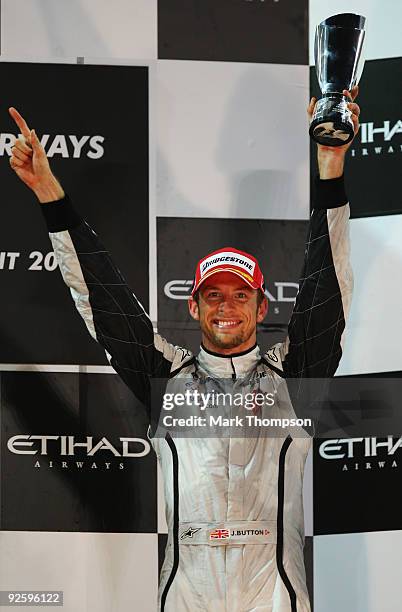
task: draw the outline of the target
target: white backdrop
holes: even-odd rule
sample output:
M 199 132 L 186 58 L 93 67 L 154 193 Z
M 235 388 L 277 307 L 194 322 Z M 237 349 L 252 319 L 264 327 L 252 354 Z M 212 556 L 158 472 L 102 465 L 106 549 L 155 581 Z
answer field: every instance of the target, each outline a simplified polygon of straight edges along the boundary
M 331 15 L 341 13 L 354 13 L 364 15 L 367 19 L 365 53 L 366 60 L 401 56 L 401 3 L 397 0 L 335 0 L 310 0 L 309 9 L 309 22 L 310 26 L 309 43 L 310 65 L 314 65 L 314 38 L 316 25 Z
M 158 139 L 157 175 L 158 179 L 157 214 L 161 216 L 285 219 L 306 219 L 309 215 L 309 143 L 306 112 L 309 90 L 308 66 L 216 62 L 170 61 L 158 61 L 157 70 Z M 293 136 L 291 146 L 288 141 L 289 135 Z
M 330 612 L 393 612 L 399 609 L 402 599 L 402 585 L 400 577 L 402 537 L 401 531 L 318 536 L 314 537 L 315 610 Z
M 354 293 L 348 326 L 349 332 L 346 339 L 344 353 L 338 372 L 339 375 L 398 371 L 402 370 L 402 327 L 399 323 L 401 314 L 402 292 L 402 285 L 400 281 L 400 272 L 402 268 L 402 215 L 391 215 L 382 217 L 373 217 L 351 220 L 352 259 L 355 281 Z
M 157 0 L 119 0 L 113 3 L 106 0 L 37 0 L 2 0 L 1 26 L 2 40 L 2 55 L 58 58 L 76 56 L 114 58 L 157 59 Z
M 0 590 L 31 590 L 64 591 L 64 612 L 90 611 L 105 612 L 135 610 L 143 612 L 154 612 L 156 608 L 157 574 L 158 559 L 157 554 L 157 534 L 137 534 L 17 532 L 0 532 Z M 36 609 L 46 610 L 42 605 Z

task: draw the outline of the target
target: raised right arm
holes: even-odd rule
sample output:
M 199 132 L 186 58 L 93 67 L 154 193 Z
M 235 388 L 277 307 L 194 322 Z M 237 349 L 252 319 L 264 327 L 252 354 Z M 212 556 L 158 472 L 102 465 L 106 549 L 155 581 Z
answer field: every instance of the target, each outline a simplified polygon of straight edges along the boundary
M 139 302 L 126 283 L 120 272 L 96 234 L 77 213 L 56 178 L 52 174 L 46 154 L 34 131 L 29 129 L 25 121 L 15 108 L 11 108 L 10 113 L 20 129 L 22 137 L 16 140 L 9 163 L 17 175 L 37 196 L 47 223 L 50 237 L 63 278 L 70 290 L 76 306 L 91 335 L 106 350 L 111 364 L 137 397 L 149 408 L 151 377 L 165 378 L 192 355 L 188 352 L 170 344 L 158 334 L 154 332 L 152 323 Z
M 69 288 L 77 309 L 83 319 L 90 334 L 106 351 L 113 367 L 141 401 L 146 402 L 149 389 L 149 377 L 168 377 L 176 356 L 176 349 L 158 334 L 154 332 L 152 323 L 142 306 L 125 281 L 122 275 L 96 234 L 90 227 L 74 210 L 68 197 L 41 206 L 48 226 L 49 234 L 57 261 L 64 281 Z

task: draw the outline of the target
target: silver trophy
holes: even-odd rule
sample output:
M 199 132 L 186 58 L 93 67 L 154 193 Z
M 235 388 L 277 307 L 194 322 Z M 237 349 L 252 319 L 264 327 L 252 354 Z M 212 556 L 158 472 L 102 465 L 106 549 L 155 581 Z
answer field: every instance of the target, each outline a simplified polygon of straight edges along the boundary
M 350 100 L 342 93 L 344 89 L 350 91 L 358 83 L 363 70 L 364 62 L 362 51 L 365 34 L 364 28 L 366 19 L 360 15 L 347 13 L 331 16 L 317 26 L 315 40 L 315 62 L 317 77 L 323 97 L 317 101 L 309 131 L 311 137 L 320 144 L 330 146 L 343 146 L 352 140 L 354 133 L 353 123 L 351 118 L 352 114 L 347 105 Z

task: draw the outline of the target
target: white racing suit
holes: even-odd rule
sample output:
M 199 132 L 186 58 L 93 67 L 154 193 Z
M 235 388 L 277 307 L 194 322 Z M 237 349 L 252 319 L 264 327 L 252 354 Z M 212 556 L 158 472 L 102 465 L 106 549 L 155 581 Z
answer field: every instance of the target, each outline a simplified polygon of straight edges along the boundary
M 91 335 L 104 347 L 115 370 L 146 407 L 150 418 L 151 439 L 163 472 L 169 533 L 164 564 L 161 572 L 158 609 L 163 612 L 309 612 L 310 606 L 306 585 L 303 557 L 304 528 L 303 523 L 302 488 L 304 464 L 312 440 L 305 432 L 283 431 L 280 436 L 225 436 L 185 438 L 166 434 L 163 438 L 156 435 L 158 419 L 152 420 L 151 380 L 167 378 L 186 387 L 203 388 L 228 377 L 243 390 L 279 391 L 282 399 L 271 409 L 264 407 L 264 416 L 290 417 L 295 414 L 286 389 L 286 379 L 333 377 L 342 354 L 342 338 L 352 290 L 352 275 L 349 260 L 349 210 L 342 178 L 317 182 L 315 208 L 311 217 L 300 285 L 286 340 L 264 352 L 257 346 L 242 354 L 222 357 L 202 349 L 196 357 L 184 348 L 173 346 L 154 332 L 152 324 L 94 232 L 74 211 L 68 198 L 42 206 L 60 270 Z

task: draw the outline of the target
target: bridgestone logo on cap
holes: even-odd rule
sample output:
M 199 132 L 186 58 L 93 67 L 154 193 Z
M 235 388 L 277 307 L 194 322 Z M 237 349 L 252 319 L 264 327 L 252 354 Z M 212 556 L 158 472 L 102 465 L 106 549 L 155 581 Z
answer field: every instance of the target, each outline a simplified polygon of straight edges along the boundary
M 248 258 L 232 252 L 223 252 L 219 254 L 211 256 L 202 262 L 200 273 L 202 279 L 205 273 L 217 266 L 224 264 L 234 264 L 239 267 L 241 267 L 252 275 L 254 274 L 255 262 Z

